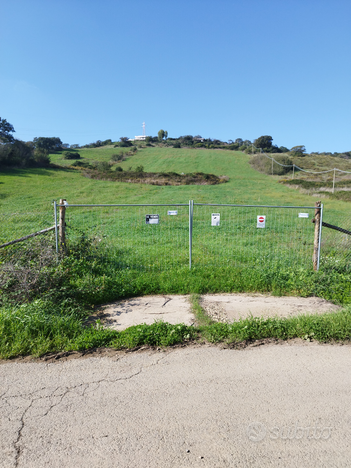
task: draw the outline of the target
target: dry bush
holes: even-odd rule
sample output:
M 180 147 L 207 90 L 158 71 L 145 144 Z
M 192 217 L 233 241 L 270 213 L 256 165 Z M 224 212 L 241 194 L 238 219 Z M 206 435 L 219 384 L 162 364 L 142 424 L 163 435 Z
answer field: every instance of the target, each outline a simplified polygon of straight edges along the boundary
M 262 173 L 272 175 L 272 160 L 261 154 L 260 155 L 256 155 L 252 157 L 249 161 L 252 167 Z M 289 173 L 292 169 L 292 167 L 286 167 L 276 164 L 273 160 L 273 175 L 283 175 Z M 286 166 L 292 166 L 293 164 L 292 160 L 288 156 L 281 154 L 274 154 L 273 157 L 277 162 Z
M 0 290 L 1 296 L 5 296 L 15 301 L 25 302 L 30 301 L 33 297 L 59 285 L 60 281 L 54 270 L 57 266 L 57 256 L 54 247 L 54 241 L 50 236 L 29 240 L 22 244 L 3 249 L 0 253 Z
M 141 183 L 146 184 L 167 186 L 171 185 L 175 186 L 182 185 L 215 185 L 226 182 L 230 179 L 226 176 L 221 176 L 219 177 L 213 174 L 208 174 L 199 172 L 187 174 L 180 174 L 173 172 L 150 173 L 141 171 L 142 165 L 133 171 L 127 171 L 101 172 L 94 170 L 85 171 L 83 174 L 85 177 L 94 179 L 133 183 Z

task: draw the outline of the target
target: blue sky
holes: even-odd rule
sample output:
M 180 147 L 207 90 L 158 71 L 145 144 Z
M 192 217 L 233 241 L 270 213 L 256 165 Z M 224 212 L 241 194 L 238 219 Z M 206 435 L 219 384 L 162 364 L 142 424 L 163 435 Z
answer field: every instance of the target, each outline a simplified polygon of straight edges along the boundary
M 274 144 L 288 146 L 305 145 L 308 151 L 351 151 L 351 2 L 347 0 L 180 0 L 176 2 L 124 0 L 0 0 L 0 115 L 14 125 L 17 138 L 27 141 L 40 136 L 58 136 L 64 143 L 81 144 L 107 139 L 117 140 L 122 136 L 134 137 L 142 132 L 141 123 L 146 121 L 146 133 L 155 136 L 161 127 L 172 137 L 189 134 L 224 140 L 240 138 L 252 140 L 262 135 L 272 135 Z

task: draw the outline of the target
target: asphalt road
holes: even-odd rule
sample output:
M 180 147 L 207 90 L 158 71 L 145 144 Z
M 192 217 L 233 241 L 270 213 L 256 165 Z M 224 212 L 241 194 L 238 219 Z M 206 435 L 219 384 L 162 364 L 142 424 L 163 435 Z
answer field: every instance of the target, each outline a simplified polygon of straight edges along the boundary
M 105 357 L 93 357 L 54 362 L 9 362 L 0 364 L 0 467 L 143 467 L 347 467 L 351 465 L 351 346 L 290 344 L 268 345 L 237 350 L 206 346 L 128 353 L 115 353 Z

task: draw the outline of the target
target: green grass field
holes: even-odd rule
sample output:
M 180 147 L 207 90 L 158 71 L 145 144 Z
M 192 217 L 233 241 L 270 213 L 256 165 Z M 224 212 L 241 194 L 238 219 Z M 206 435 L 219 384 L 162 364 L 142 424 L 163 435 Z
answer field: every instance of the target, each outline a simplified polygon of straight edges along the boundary
M 53 225 L 53 201 L 65 197 L 70 204 L 137 203 L 162 204 L 187 203 L 191 198 L 197 203 L 222 203 L 265 205 L 313 206 L 317 198 L 278 183 L 279 177 L 261 174 L 249 166 L 249 155 L 238 152 L 215 150 L 148 147 L 139 150 L 120 164 L 125 169 L 142 165 L 146 171 L 202 172 L 229 176 L 229 183 L 212 186 L 157 186 L 141 184 L 132 184 L 84 178 L 79 171 L 66 167 L 73 162 L 64 160 L 62 154 L 51 155 L 52 161 L 62 168 L 30 169 L 26 170 L 16 169 L 4 171 L 0 174 L 0 244 Z M 245 213 L 222 208 L 221 226 L 213 237 L 214 230 L 207 229 L 211 213 L 218 211 L 214 206 L 208 209 L 195 207 L 194 236 L 206 237 L 206 243 L 194 243 L 194 255 L 197 248 L 215 264 L 217 244 L 229 261 L 239 252 L 245 262 L 246 251 L 250 260 L 258 257 L 257 252 L 268 251 L 266 255 L 270 256 L 272 250 L 285 250 L 284 256 L 291 256 L 291 252 L 302 252 L 302 263 L 307 266 L 313 239 L 313 226 L 306 221 L 297 221 L 297 212 L 292 215 L 296 218 L 287 220 L 287 213 L 274 213 L 275 230 L 269 233 L 270 225 L 259 237 L 255 225 L 255 216 L 262 214 L 259 210 L 249 210 Z M 116 210 L 96 211 L 88 215 L 88 210 L 69 212 L 70 224 L 77 232 L 83 229 L 101 236 L 115 232 L 116 242 L 128 244 L 127 249 L 131 252 L 135 244 L 141 244 L 138 229 L 147 234 L 152 245 L 162 245 L 163 264 L 167 263 L 166 257 L 178 258 L 176 264 L 186 263 L 188 222 L 185 213 L 173 236 L 171 222 L 176 223 L 163 214 L 163 228 L 154 225 L 152 235 L 143 224 L 143 220 L 149 209 L 139 210 L 138 214 L 130 213 L 129 219 L 124 210 L 122 222 Z M 324 204 L 324 221 L 338 224 L 348 216 L 348 202 L 325 199 Z M 79 153 L 87 161 L 109 161 L 113 153 L 120 152 L 121 148 L 104 147 L 92 149 L 80 149 Z M 339 234 L 327 232 L 324 241 L 324 246 L 332 244 Z M 264 237 L 272 234 L 278 238 L 270 245 Z M 245 251 L 245 244 L 251 244 L 251 248 Z M 138 223 L 133 221 L 135 216 L 139 217 Z M 245 235 L 245 226 L 251 226 Z M 279 230 L 279 216 L 282 220 Z M 181 242 L 181 250 L 176 246 Z M 141 264 L 147 263 L 143 257 Z M 345 249 L 349 245 L 346 239 Z M 298 254 L 296 261 L 301 261 Z M 153 234 L 159 232 L 158 237 Z
M 66 198 L 71 203 L 187 203 L 191 198 L 197 202 L 216 203 L 298 205 L 314 205 L 315 198 L 284 186 L 278 183 L 279 177 L 269 177 L 256 171 L 248 164 L 249 156 L 240 152 L 216 150 L 147 147 L 140 150 L 133 156 L 119 164 L 125 169 L 143 164 L 145 171 L 156 172 L 168 171 L 183 172 L 198 172 L 213 173 L 217 175 L 226 175 L 231 179 L 228 183 L 215 186 L 191 186 L 163 187 L 93 180 L 82 177 L 77 170 L 66 168 L 72 161 L 63 160 L 61 154 L 51 155 L 52 160 L 55 164 L 66 165 L 61 169 L 14 169 L 0 172 L 0 211 L 4 213 L 46 210 L 53 199 Z M 109 161 L 112 154 L 116 153 L 116 148 L 101 148 L 78 150 L 84 160 L 99 161 Z M 347 211 L 349 204 L 333 200 L 325 200 L 325 210 L 342 213 Z
M 119 164 L 125 169 L 141 165 L 149 172 L 202 172 L 228 176 L 229 183 L 209 186 L 158 186 L 85 179 L 78 170 L 67 167 L 72 161 L 63 160 L 61 154 L 52 155 L 52 161 L 60 168 L 3 170 L 0 175 L 0 244 L 53 225 L 53 200 L 66 199 L 72 204 L 166 204 L 166 207 L 100 208 L 67 208 L 67 235 L 71 252 L 58 262 L 52 249 L 54 238 L 52 233 L 0 251 L 0 356 L 7 358 L 21 354 L 42 354 L 46 352 L 106 346 L 122 348 L 142 345 L 167 345 L 199 339 L 234 342 L 270 337 L 287 338 L 291 337 L 314 338 L 322 341 L 351 339 L 350 307 L 339 313 L 318 318 L 251 320 L 232 325 L 206 323 L 196 328 L 163 324 L 133 327 L 125 332 L 112 332 L 99 326 L 86 328 L 83 321 L 95 305 L 127 297 L 148 294 L 197 294 L 223 292 L 268 292 L 278 295 L 288 294 L 306 296 L 315 295 L 345 305 L 350 304 L 350 240 L 340 233 L 330 234 L 322 230 L 322 267 L 318 273 L 312 271 L 313 225 L 311 221 L 314 209 L 302 210 L 309 213 L 309 219 L 298 218 L 299 209 L 273 209 L 202 206 L 194 206 L 193 247 L 193 269 L 189 271 L 188 222 L 188 200 L 203 203 L 305 206 L 313 206 L 317 198 L 280 184 L 278 176 L 268 176 L 255 171 L 249 164 L 249 156 L 239 152 L 216 150 L 146 147 Z M 349 204 L 343 201 L 324 199 L 324 221 L 342 226 L 349 215 Z M 108 161 L 120 148 L 103 148 L 78 150 L 85 161 Z M 160 225 L 145 225 L 145 214 L 160 214 Z M 267 215 L 267 229 L 256 229 L 256 217 L 262 214 Z M 210 225 L 211 213 L 221 212 L 221 224 L 215 228 Z M 50 263 L 42 263 L 41 251 L 49 252 Z M 167 209 L 178 209 L 178 216 L 167 216 Z M 46 247 L 39 242 L 47 237 Z M 170 207 L 178 202 L 186 206 Z M 335 245 L 332 241 L 337 238 L 341 241 Z

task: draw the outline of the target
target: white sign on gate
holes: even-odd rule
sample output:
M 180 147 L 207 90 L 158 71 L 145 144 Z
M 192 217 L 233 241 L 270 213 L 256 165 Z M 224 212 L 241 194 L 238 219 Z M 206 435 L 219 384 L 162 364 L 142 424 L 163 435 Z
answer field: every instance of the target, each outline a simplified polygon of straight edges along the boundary
M 301 218 L 309 218 L 309 213 L 298 213 L 298 217 Z
M 212 213 L 211 220 L 211 226 L 219 226 L 220 224 L 220 214 L 218 213 Z
M 266 218 L 265 214 L 264 216 L 260 215 L 262 216 L 257 216 L 257 228 L 265 228 L 265 224 Z
M 170 210 L 166 213 L 169 215 L 178 215 L 178 211 L 176 210 Z
M 159 224 L 159 215 L 157 214 L 148 214 L 150 215 L 146 215 L 146 224 Z

